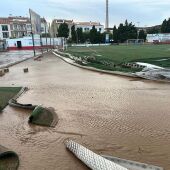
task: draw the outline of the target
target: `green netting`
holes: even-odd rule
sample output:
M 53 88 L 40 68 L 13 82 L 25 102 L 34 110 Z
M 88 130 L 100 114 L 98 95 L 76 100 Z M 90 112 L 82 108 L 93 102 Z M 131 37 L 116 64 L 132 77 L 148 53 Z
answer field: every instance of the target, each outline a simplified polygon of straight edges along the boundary
M 17 154 L 15 152 L 11 151 L 8 149 L 0 145 L 0 170 L 17 170 L 19 165 L 19 158 Z
M 32 113 L 29 119 L 29 123 L 32 123 L 38 125 L 53 127 L 55 127 L 56 123 L 57 125 L 58 120 L 57 116 L 53 108 L 44 108 L 40 106 L 37 106 Z

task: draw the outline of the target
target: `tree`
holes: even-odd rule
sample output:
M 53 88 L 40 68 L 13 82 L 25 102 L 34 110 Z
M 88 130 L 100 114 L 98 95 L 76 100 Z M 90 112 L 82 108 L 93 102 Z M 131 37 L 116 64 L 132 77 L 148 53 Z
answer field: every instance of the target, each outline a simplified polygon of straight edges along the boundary
M 90 32 L 84 32 L 83 35 L 85 43 L 86 42 L 90 42 Z
M 71 28 L 71 32 L 72 42 L 75 42 L 73 43 L 77 42 L 77 37 L 75 27 L 75 26 L 74 24 Z
M 97 30 L 94 25 L 90 31 L 90 41 L 92 44 L 96 44 L 97 42 Z
M 117 30 L 116 26 L 114 26 L 113 31 L 113 38 L 114 42 L 116 42 L 117 44 L 118 40 L 118 28 Z
M 162 24 L 161 27 L 161 31 L 162 33 L 166 33 L 167 29 L 167 20 L 165 19 Z
M 61 37 L 68 38 L 69 34 L 69 30 L 68 25 L 67 23 L 64 23 L 60 25 L 58 31 L 58 37 Z
M 77 30 L 78 42 L 83 43 L 85 42 L 83 34 L 82 28 L 77 28 L 76 32 Z
M 167 20 L 165 19 L 162 24 L 161 27 L 161 32 L 164 33 L 170 33 L 170 18 Z
M 117 36 L 118 34 L 118 40 L 121 42 L 123 42 L 127 39 L 124 39 L 124 35 L 123 35 L 125 31 L 124 28 L 123 24 L 121 23 L 118 28 L 118 32 Z
M 138 39 L 139 38 L 140 39 L 144 39 L 144 42 L 146 40 L 146 36 L 147 36 L 144 30 L 140 30 L 139 33 Z
M 159 28 L 155 27 L 153 27 L 148 30 L 147 31 L 148 34 L 155 34 L 160 33 L 160 32 Z
M 167 33 L 170 33 L 170 17 L 167 22 Z
M 96 35 L 96 43 L 102 43 L 102 35 L 100 31 L 98 31 Z
M 118 28 L 115 27 L 117 26 L 114 26 L 113 31 L 113 40 L 116 42 L 122 42 L 122 43 L 126 41 L 128 39 L 136 39 L 137 37 L 137 28 L 132 23 L 128 23 L 127 19 L 125 22 L 125 24 L 121 23 L 120 24 Z

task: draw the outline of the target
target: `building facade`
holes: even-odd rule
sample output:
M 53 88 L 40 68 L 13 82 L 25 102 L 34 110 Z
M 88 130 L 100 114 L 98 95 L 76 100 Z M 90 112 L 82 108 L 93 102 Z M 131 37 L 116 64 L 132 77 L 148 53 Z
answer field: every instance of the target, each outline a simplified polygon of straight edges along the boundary
M 58 30 L 60 25 L 64 23 L 68 24 L 69 30 L 69 37 L 71 37 L 71 28 L 74 24 L 73 20 L 59 19 L 55 19 L 52 21 L 51 28 L 51 34 L 53 37 L 57 37 L 58 35 Z
M 6 18 L 0 18 L 0 38 L 1 40 L 6 39 L 10 37 L 11 37 L 11 33 L 10 24 L 9 20 Z
M 45 18 L 41 18 L 41 34 L 44 34 L 49 33 L 49 29 L 47 21 L 46 22 Z
M 30 19 L 28 17 L 16 16 L 9 16 L 11 17 L 4 18 L 0 18 L 0 38 L 1 40 L 9 38 L 21 38 L 25 36 L 31 35 L 31 26 Z M 41 18 L 41 33 L 43 34 L 47 32 L 47 33 L 49 32 L 48 25 L 45 19 L 46 18 Z
M 96 29 L 98 29 L 96 30 L 102 33 L 104 32 L 104 26 L 102 25 L 98 22 L 93 22 L 89 21 L 91 22 L 76 22 L 74 23 L 76 30 L 78 28 L 82 28 L 82 31 L 84 32 L 88 32 L 93 28 L 91 27 L 95 26 Z
M 31 23 L 30 22 L 28 18 L 22 17 L 9 17 L 8 20 L 9 18 L 11 33 L 11 38 L 19 38 L 27 35 L 28 31 L 27 33 L 27 25 Z
M 75 25 L 75 29 L 80 28 L 82 28 L 82 31 L 85 32 L 89 32 L 92 28 L 94 25 L 96 29 L 102 33 L 104 32 L 104 26 L 98 22 L 75 22 L 72 20 L 58 19 L 54 19 L 52 22 L 50 32 L 51 30 L 51 34 L 53 37 L 57 37 L 58 35 L 58 30 L 60 25 L 64 23 L 68 24 L 69 32 L 69 38 L 71 38 L 71 28 L 74 24 Z

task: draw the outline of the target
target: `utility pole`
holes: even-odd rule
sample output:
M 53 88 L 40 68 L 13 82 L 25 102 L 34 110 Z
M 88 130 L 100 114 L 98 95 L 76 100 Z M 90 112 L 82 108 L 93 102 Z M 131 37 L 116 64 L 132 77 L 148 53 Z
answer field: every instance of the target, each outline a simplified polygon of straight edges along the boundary
M 105 28 L 108 33 L 109 30 L 109 2 L 110 1 L 106 0 L 106 17 Z
M 105 28 L 106 33 L 105 38 L 105 43 L 109 43 L 110 39 L 109 38 L 109 0 L 106 0 L 106 15 Z

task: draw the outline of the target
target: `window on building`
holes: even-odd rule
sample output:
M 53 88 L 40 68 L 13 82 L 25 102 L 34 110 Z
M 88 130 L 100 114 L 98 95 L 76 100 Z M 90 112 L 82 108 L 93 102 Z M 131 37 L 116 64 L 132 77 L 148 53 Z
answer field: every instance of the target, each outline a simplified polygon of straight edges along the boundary
M 2 31 L 8 31 L 8 25 L 2 25 Z
M 18 25 L 18 30 L 21 30 L 21 25 Z
M 10 25 L 10 29 L 13 30 L 13 25 Z
M 3 38 L 9 38 L 9 32 L 3 32 Z
M 14 29 L 17 30 L 17 25 L 14 25 Z
M 26 25 L 23 25 L 23 30 L 26 30 Z
M 31 25 L 27 25 L 27 29 L 31 29 Z
M 100 27 L 99 29 L 100 33 L 102 29 Z
M 41 32 L 44 32 L 44 27 L 41 27 Z

